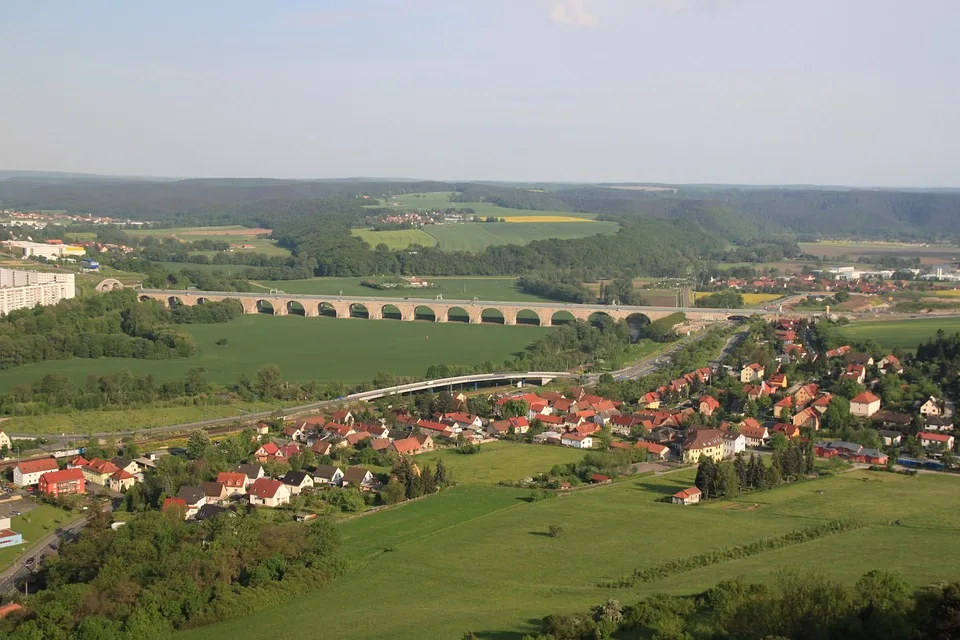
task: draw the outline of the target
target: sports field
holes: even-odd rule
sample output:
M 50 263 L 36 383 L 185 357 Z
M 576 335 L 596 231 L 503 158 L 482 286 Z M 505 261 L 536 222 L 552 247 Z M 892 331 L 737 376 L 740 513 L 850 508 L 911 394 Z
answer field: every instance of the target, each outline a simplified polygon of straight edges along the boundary
M 378 231 L 371 229 L 351 229 L 352 234 L 362 239 L 374 249 L 380 243 L 386 244 L 390 250 L 401 250 L 413 245 L 419 245 L 427 247 L 437 245 L 437 240 L 420 229 L 409 229 Z
M 781 568 L 814 569 L 850 584 L 872 567 L 898 570 L 915 586 L 960 578 L 960 566 L 945 560 L 960 555 L 960 478 L 930 474 L 911 478 L 882 473 L 854 472 L 749 495 L 740 500 L 685 508 L 656 501 L 692 484 L 693 469 L 619 483 L 533 503 L 525 501 L 526 491 L 479 485 L 463 485 L 427 499 L 341 524 L 349 569 L 343 579 L 251 616 L 181 634 L 182 638 L 242 640 L 265 637 L 282 627 L 293 637 L 331 638 L 356 639 L 455 639 L 470 630 L 482 638 L 518 638 L 537 629 L 541 618 L 550 613 L 582 611 L 611 597 L 629 605 L 642 596 L 657 593 L 690 594 L 740 574 L 751 580 L 770 580 Z M 597 585 L 659 562 L 795 531 L 837 517 L 856 518 L 867 524 L 864 528 L 694 570 L 633 588 L 607 589 Z M 356 616 L 357 593 L 376 594 L 375 603 Z M 558 539 L 545 534 L 552 523 L 566 530 Z
M 743 296 L 745 306 L 750 307 L 760 306 L 765 303 L 784 297 L 780 294 L 754 293 L 744 293 Z M 712 292 L 695 292 L 695 299 L 698 299 L 706 297 L 712 294 Z
M 842 334 L 852 340 L 861 342 L 872 339 L 882 346 L 889 348 L 898 347 L 913 352 L 919 344 L 934 336 L 939 328 L 950 334 L 960 331 L 960 318 L 950 318 L 923 318 L 904 320 L 878 321 L 857 322 L 841 327 Z
M 252 376 L 263 364 L 278 364 L 284 378 L 292 380 L 338 380 L 345 383 L 355 383 L 371 379 L 381 370 L 400 375 L 422 375 L 431 364 L 476 364 L 488 360 L 499 363 L 519 352 L 549 329 L 525 326 L 473 325 L 454 323 L 405 322 L 388 320 L 340 319 L 322 317 L 244 315 L 226 324 L 184 325 L 194 337 L 199 349 L 199 355 L 171 360 L 154 360 L 109 358 L 43 362 L 0 371 L 0 390 L 7 391 L 14 385 L 32 381 L 49 372 L 59 372 L 79 383 L 90 373 L 101 374 L 127 369 L 138 375 L 153 374 L 157 380 L 183 377 L 189 368 L 204 367 L 211 382 L 233 383 L 242 372 Z M 229 344 L 219 346 L 214 343 L 225 337 Z
M 445 300 L 471 300 L 475 298 L 486 301 L 511 301 L 524 302 L 549 301 L 546 299 L 524 293 L 517 289 L 515 279 L 511 277 L 426 277 L 428 281 L 439 286 L 426 289 L 414 289 L 378 290 L 360 285 L 363 278 L 330 278 L 278 281 L 264 281 L 256 283 L 265 290 L 279 289 L 287 293 L 329 295 L 362 296 L 434 299 L 441 294 Z

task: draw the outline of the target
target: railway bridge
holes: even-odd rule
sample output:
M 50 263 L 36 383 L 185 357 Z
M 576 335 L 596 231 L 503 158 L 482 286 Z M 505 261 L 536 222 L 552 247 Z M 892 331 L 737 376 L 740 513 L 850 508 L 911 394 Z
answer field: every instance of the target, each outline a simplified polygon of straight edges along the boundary
M 241 304 L 244 314 L 300 315 L 308 317 L 326 316 L 340 318 L 398 319 L 403 321 L 426 320 L 437 322 L 497 323 L 509 325 L 526 324 L 553 326 L 576 320 L 588 321 L 603 314 L 614 320 L 637 318 L 642 322 L 657 320 L 682 311 L 690 321 L 725 321 L 732 317 L 758 314 L 776 317 L 780 313 L 770 310 L 714 309 L 691 307 L 624 306 L 551 302 L 521 302 L 466 300 L 445 300 L 441 298 L 397 298 L 381 296 L 335 296 L 279 293 L 259 294 L 244 292 L 220 292 L 140 289 L 137 293 L 141 301 L 153 299 L 171 307 L 192 305 L 235 299 Z

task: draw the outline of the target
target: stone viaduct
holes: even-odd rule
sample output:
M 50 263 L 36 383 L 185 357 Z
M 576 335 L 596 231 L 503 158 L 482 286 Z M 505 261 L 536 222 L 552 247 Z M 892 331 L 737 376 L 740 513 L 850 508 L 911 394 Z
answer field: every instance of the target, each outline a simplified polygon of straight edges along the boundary
M 573 320 L 588 320 L 598 314 L 604 314 L 615 320 L 624 320 L 637 314 L 652 322 L 682 310 L 690 321 L 723 321 L 733 316 L 743 316 L 757 313 L 776 317 L 777 312 L 765 310 L 737 310 L 694 308 L 620 306 L 575 304 L 461 300 L 279 294 L 254 294 L 250 293 L 152 290 L 138 290 L 139 300 L 153 299 L 172 307 L 179 305 L 189 306 L 232 299 L 239 300 L 245 314 L 302 315 L 307 317 L 366 318 L 372 319 L 425 320 L 440 322 L 498 323 L 508 325 L 525 324 L 552 326 Z

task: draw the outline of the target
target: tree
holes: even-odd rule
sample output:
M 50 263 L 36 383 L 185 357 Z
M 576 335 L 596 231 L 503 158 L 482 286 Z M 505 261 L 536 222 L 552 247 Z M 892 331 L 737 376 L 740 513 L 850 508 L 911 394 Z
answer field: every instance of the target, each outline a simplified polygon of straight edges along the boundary
M 910 586 L 899 572 L 876 569 L 863 574 L 857 582 L 855 588 L 857 605 L 864 609 L 869 608 L 879 611 L 887 611 L 902 608 L 907 604 L 912 591 Z
M 740 481 L 735 467 L 733 463 L 729 461 L 723 461 L 718 467 L 716 486 L 716 491 L 718 495 L 722 495 L 727 498 L 737 497 L 740 492 Z
M 281 378 L 281 374 L 279 366 L 272 364 L 268 364 L 259 368 L 256 373 L 256 379 L 254 385 L 254 389 L 261 397 L 268 398 L 273 398 L 279 395 L 282 382 Z
M 779 470 L 776 465 L 772 465 L 766 469 L 764 479 L 765 486 L 769 489 L 777 486 L 783 481 Z
M 783 452 L 789 445 L 789 440 L 782 432 L 776 432 L 770 437 L 769 446 L 777 452 Z
M 714 496 L 717 474 L 717 466 L 713 459 L 706 456 L 701 456 L 698 467 L 695 481 L 695 485 L 701 492 L 706 500 Z
M 434 479 L 435 483 L 438 488 L 444 488 L 450 483 L 451 477 L 441 456 L 437 461 L 437 464 Z
M 529 408 L 528 404 L 525 401 L 517 399 L 509 399 L 501 406 L 501 414 L 503 418 L 519 417 L 527 415 Z
M 189 436 L 186 449 L 188 457 L 192 460 L 196 460 L 205 458 L 210 447 L 210 442 L 208 434 L 201 429 L 195 429 Z
M 406 497 L 406 488 L 403 482 L 402 482 L 396 478 L 392 478 L 381 492 L 381 497 L 385 504 L 391 505 L 393 504 L 397 504 L 404 501 Z

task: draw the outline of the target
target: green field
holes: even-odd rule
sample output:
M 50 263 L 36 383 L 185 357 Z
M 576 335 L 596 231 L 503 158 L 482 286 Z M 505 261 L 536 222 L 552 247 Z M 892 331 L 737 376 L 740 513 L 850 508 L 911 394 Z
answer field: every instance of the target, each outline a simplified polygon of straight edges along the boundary
M 412 245 L 433 246 L 437 244 L 436 239 L 420 229 L 409 229 L 378 231 L 371 229 L 352 229 L 350 233 L 363 239 L 372 249 L 381 243 L 386 244 L 390 250 L 399 250 L 404 249 Z
M 535 240 L 556 239 L 572 239 L 601 234 L 610 235 L 617 233 L 619 225 L 614 222 L 585 221 L 579 222 L 509 223 L 460 223 L 427 226 L 426 232 L 437 240 L 440 248 L 449 251 L 458 251 L 479 252 L 490 246 L 513 244 L 526 244 Z M 531 212 L 521 212 L 526 215 Z
M 14 433 L 37 434 L 83 434 L 127 431 L 194 422 L 214 418 L 241 418 L 245 413 L 276 410 L 282 407 L 278 402 L 234 402 L 226 405 L 198 405 L 114 410 L 110 411 L 94 410 L 75 411 L 9 418 L 3 421 L 2 425 L 5 430 Z M 67 374 L 74 378 L 73 372 L 69 366 Z M 116 362 L 110 361 L 112 367 Z
M 939 328 L 950 334 L 960 331 L 960 318 L 951 317 L 945 318 L 922 318 L 905 320 L 875 321 L 857 322 L 841 327 L 841 334 L 853 341 L 863 342 L 870 339 L 887 348 L 899 347 L 905 350 L 914 351 L 919 344 L 934 336 Z
M 41 504 L 34 509 L 17 516 L 11 517 L 11 528 L 15 531 L 22 534 L 23 544 L 18 546 L 0 549 L 0 570 L 7 568 L 13 561 L 24 553 L 40 539 L 66 524 L 80 516 L 78 516 L 49 505 Z
M 447 300 L 471 300 L 476 297 L 481 300 L 490 301 L 539 302 L 550 300 L 521 292 L 517 289 L 515 279 L 511 277 L 468 278 L 428 277 L 428 281 L 439 286 L 427 289 L 377 290 L 360 285 L 363 278 L 343 278 L 325 277 L 300 280 L 270 281 L 257 282 L 264 290 L 279 289 L 287 293 L 298 294 L 339 295 L 341 291 L 344 296 L 366 296 L 433 299 L 441 295 Z
M 199 355 L 173 360 L 154 360 L 109 358 L 43 362 L 0 371 L 0 390 L 8 390 L 14 385 L 35 380 L 48 372 L 59 372 L 78 382 L 91 373 L 102 374 L 127 369 L 137 375 L 152 374 L 158 380 L 183 377 L 189 368 L 205 367 L 209 381 L 219 383 L 235 382 L 240 373 L 251 375 L 264 364 L 278 364 L 284 378 L 292 380 L 338 380 L 349 384 L 372 379 L 381 370 L 400 375 L 422 375 L 431 364 L 475 364 L 488 360 L 498 363 L 519 352 L 550 329 L 524 326 L 472 325 L 453 323 L 405 322 L 385 320 L 339 319 L 320 317 L 245 315 L 227 324 L 188 325 L 184 327 L 195 337 L 199 350 Z M 228 344 L 221 346 L 214 344 L 221 338 L 228 338 Z
M 752 494 L 742 500 L 685 508 L 655 501 L 693 483 L 693 469 L 675 473 L 629 481 L 533 503 L 524 501 L 525 491 L 478 485 L 461 485 L 440 495 L 341 524 L 349 569 L 346 576 L 332 584 L 252 616 L 181 634 L 185 638 L 228 638 L 238 640 L 266 637 L 282 625 L 294 637 L 361 639 L 423 639 L 458 638 L 468 629 L 482 638 L 518 638 L 537 629 L 540 618 L 550 613 L 582 611 L 611 597 L 629 605 L 642 596 L 660 592 L 689 595 L 737 574 L 755 580 L 770 580 L 782 567 L 820 571 L 849 584 L 870 568 L 896 569 L 915 585 L 960 578 L 960 566 L 947 560 L 960 555 L 960 479 L 941 475 L 923 475 L 913 478 L 880 473 L 856 472 Z M 607 589 L 596 585 L 665 560 L 779 535 L 837 517 L 859 518 L 867 527 L 735 561 L 725 562 L 631 588 Z M 376 606 L 365 607 L 362 615 L 354 615 L 357 593 L 376 594 Z M 544 535 L 551 523 L 566 529 L 559 539 Z
M 445 465 L 458 483 L 482 484 L 495 484 L 502 480 L 520 480 L 539 472 L 547 473 L 555 465 L 578 461 L 583 458 L 584 452 L 572 448 L 503 442 L 483 444 L 481 454 L 466 455 L 445 451 L 436 451 L 421 455 L 416 458 L 418 465 L 428 461 L 434 468 L 438 458 L 442 458 Z
M 825 241 L 811 243 L 807 242 L 798 243 L 802 252 L 818 256 L 825 256 L 829 259 L 835 259 L 844 256 L 851 262 L 862 256 L 879 256 L 920 257 L 922 264 L 936 264 L 960 260 L 960 248 L 948 245 L 931 245 L 907 243 L 887 242 Z

